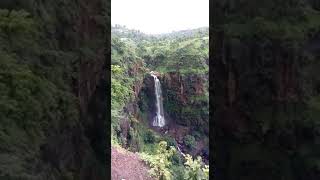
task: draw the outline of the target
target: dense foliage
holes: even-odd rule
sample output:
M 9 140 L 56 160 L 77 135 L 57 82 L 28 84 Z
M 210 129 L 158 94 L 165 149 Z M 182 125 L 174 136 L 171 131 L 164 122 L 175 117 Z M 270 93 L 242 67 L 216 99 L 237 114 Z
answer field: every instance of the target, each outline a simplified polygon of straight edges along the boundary
M 318 74 L 311 69 L 318 69 L 319 50 L 320 14 L 318 7 L 314 1 L 304 0 L 265 0 L 259 1 L 245 0 L 243 1 L 219 1 L 214 4 L 216 10 L 213 42 L 215 59 L 212 71 L 214 75 L 213 85 L 214 97 L 213 101 L 215 124 L 214 128 L 215 164 L 217 171 L 218 179 L 267 179 L 319 179 L 319 157 L 317 156 L 319 147 L 317 142 L 319 129 L 318 122 Z
M 186 161 L 185 163 L 186 169 L 185 179 L 190 180 L 205 180 L 209 179 L 209 166 L 205 164 L 203 168 L 201 164 L 202 162 L 201 157 L 198 156 L 196 160 L 194 160 L 188 153 L 185 157 Z
M 156 152 L 156 154 L 150 155 L 151 154 L 141 153 L 140 155 L 144 161 L 145 161 L 149 164 L 151 168 L 149 173 L 154 177 L 160 180 L 182 179 L 191 180 L 205 180 L 209 179 L 209 165 L 204 165 L 199 155 L 195 161 L 189 154 L 184 155 L 185 161 L 184 166 L 174 166 L 173 164 L 172 157 L 176 154 L 176 149 L 172 146 L 168 147 L 167 143 L 165 141 L 161 141 L 158 145 Z M 178 171 L 182 169 L 182 172 Z
M 83 131 L 88 128 L 80 119 L 79 98 L 74 90 L 78 88 L 74 82 L 79 79 L 79 66 L 81 62 L 90 59 L 98 61 L 98 55 L 94 53 L 104 44 L 104 25 L 107 21 L 104 12 L 104 2 L 96 1 L 102 6 L 94 12 L 104 23 L 99 26 L 94 37 L 89 40 L 85 40 L 73 29 L 78 27 L 73 19 L 89 16 L 89 14 L 80 12 L 83 6 L 73 2 L 57 1 L 44 1 L 29 0 L 23 1 L 0 1 L 0 179 L 49 179 L 80 178 L 80 167 L 83 175 L 88 172 L 86 166 L 69 159 L 76 159 L 80 161 L 86 158 L 89 164 L 96 168 L 97 176 L 102 177 L 100 173 L 105 171 L 101 165 L 103 158 L 99 163 L 95 156 L 105 156 L 104 150 L 101 154 L 93 154 L 89 141 Z M 84 143 L 73 144 L 72 140 L 74 135 Z M 77 157 L 77 149 L 84 150 L 82 157 Z M 100 144 L 107 144 L 100 141 L 96 142 Z M 86 35 L 85 29 L 81 34 Z M 81 117 L 85 121 L 87 117 Z
M 119 144 L 127 149 L 140 152 L 151 167 L 151 174 L 159 179 L 183 179 L 186 171 L 180 153 L 173 148 L 167 149 L 167 143 L 171 146 L 177 146 L 177 142 L 173 137 L 161 135 L 150 129 L 150 114 L 154 111 L 155 105 L 154 92 L 152 89 L 154 85 L 153 79 L 148 72 L 155 71 L 159 73 L 164 99 L 164 105 L 166 116 L 172 116 L 172 122 L 191 128 L 190 133 L 197 135 L 197 139 L 206 140 L 204 146 L 208 148 L 208 132 L 204 124 L 208 124 L 208 84 L 207 80 L 208 68 L 208 28 L 203 28 L 159 35 L 147 35 L 135 30 L 130 30 L 123 26 L 118 25 L 112 28 L 112 39 L 111 46 L 112 60 L 111 64 L 112 77 L 111 95 L 112 134 L 112 143 L 115 145 Z M 195 138 L 189 134 L 187 139 L 181 143 L 186 145 L 188 152 L 194 150 L 197 144 Z M 178 77 L 185 88 L 184 96 L 191 97 L 185 102 L 181 97 L 181 85 L 170 85 L 171 82 L 175 83 L 175 79 L 170 78 L 171 75 Z M 182 103 L 187 103 L 182 107 Z
M 167 149 L 167 144 L 164 140 L 159 143 L 159 147 L 157 149 L 156 154 L 152 156 L 145 154 L 141 154 L 142 158 L 143 159 L 149 164 L 151 168 L 150 170 L 150 174 L 160 180 L 168 180 L 172 179 L 172 175 L 169 169 L 172 163 L 170 160 L 170 159 L 176 151 L 174 147 L 171 146 L 168 151 Z

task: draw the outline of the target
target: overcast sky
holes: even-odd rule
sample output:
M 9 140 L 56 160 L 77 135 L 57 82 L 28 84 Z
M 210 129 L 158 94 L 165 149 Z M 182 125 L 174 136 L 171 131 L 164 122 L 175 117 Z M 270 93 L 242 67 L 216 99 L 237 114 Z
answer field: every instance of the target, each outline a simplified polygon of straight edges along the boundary
M 145 33 L 152 34 L 165 33 L 175 31 L 209 26 L 209 0 L 111 0 L 111 21 L 112 25 L 116 24 L 125 25 L 129 28 L 139 30 Z

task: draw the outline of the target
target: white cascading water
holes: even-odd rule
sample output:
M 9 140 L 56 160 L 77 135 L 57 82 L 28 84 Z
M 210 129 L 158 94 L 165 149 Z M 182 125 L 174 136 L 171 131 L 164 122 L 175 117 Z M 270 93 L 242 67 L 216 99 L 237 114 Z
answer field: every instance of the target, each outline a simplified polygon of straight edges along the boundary
M 181 150 L 179 146 L 179 144 L 176 145 L 178 146 L 176 146 L 178 150 L 182 156 L 186 156 L 185 155 Z
M 151 73 L 151 75 L 154 79 L 155 86 L 156 104 L 157 112 L 156 110 L 156 115 L 153 120 L 153 126 L 163 127 L 165 124 L 165 122 L 163 110 L 162 93 L 161 86 L 160 82 L 156 75 L 155 75 Z

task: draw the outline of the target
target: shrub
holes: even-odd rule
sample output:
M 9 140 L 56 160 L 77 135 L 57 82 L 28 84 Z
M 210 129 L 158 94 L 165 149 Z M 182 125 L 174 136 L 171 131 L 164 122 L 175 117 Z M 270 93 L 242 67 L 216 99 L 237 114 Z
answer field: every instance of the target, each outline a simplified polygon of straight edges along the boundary
M 165 142 L 166 141 L 168 144 L 168 146 L 174 146 L 175 147 L 177 145 L 175 139 L 169 136 L 166 136 L 163 138 Z
M 131 127 L 130 128 L 129 133 L 127 138 L 129 147 L 130 150 L 134 151 L 138 151 L 143 148 L 143 141 L 141 136 L 138 132 L 137 130 L 136 130 Z
M 151 130 L 147 130 L 145 134 L 144 135 L 144 142 L 147 143 L 154 143 L 155 142 L 155 138 L 154 134 Z
M 173 179 L 176 180 L 186 180 L 184 179 L 185 175 L 185 169 L 183 165 L 178 165 L 180 166 L 173 166 L 171 167 L 171 171 L 173 175 Z
M 170 160 L 174 165 L 178 165 L 182 164 L 182 161 L 178 152 L 174 153 Z
M 141 157 L 144 161 L 148 162 L 147 163 L 151 168 L 149 172 L 153 176 L 157 179 L 164 180 L 170 180 L 172 179 L 172 175 L 169 169 L 171 165 L 172 164 L 170 160 L 173 155 L 175 152 L 176 151 L 174 147 L 171 146 L 168 150 L 167 143 L 168 142 L 162 141 L 158 144 L 157 152 L 156 155 L 151 155 L 143 153 L 141 153 Z
M 187 180 L 205 180 L 209 179 L 209 166 L 205 164 L 203 168 L 201 164 L 202 162 L 202 160 L 200 156 L 198 156 L 196 160 L 193 160 L 192 155 L 191 157 L 188 153 L 185 157 L 186 160 L 185 165 L 186 169 L 185 178 Z
M 188 135 L 184 137 L 184 141 L 183 139 L 185 145 L 190 149 L 191 149 L 195 148 L 196 142 L 194 137 L 190 135 Z
M 199 131 L 193 131 L 192 135 L 196 138 L 194 139 L 200 139 L 201 137 L 201 135 Z

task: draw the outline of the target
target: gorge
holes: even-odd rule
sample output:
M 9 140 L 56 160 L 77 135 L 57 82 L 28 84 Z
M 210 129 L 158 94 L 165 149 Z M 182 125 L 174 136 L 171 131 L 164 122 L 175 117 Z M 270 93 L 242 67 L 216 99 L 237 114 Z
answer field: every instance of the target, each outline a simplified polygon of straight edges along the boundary
M 190 167 L 183 164 L 187 161 L 191 161 L 190 156 L 195 163 L 199 163 L 204 169 L 208 163 L 209 150 L 208 127 L 209 121 L 208 98 L 208 37 L 208 28 L 202 28 L 157 36 L 148 35 L 119 25 L 112 28 L 112 85 L 111 101 L 112 105 L 112 146 L 120 146 L 127 150 L 141 154 L 142 159 L 153 169 L 159 173 L 155 176 L 165 173 L 174 179 L 183 179 L 188 173 Z M 209 174 L 199 170 L 199 175 L 204 177 Z M 160 163 L 156 159 L 164 159 L 165 163 Z

